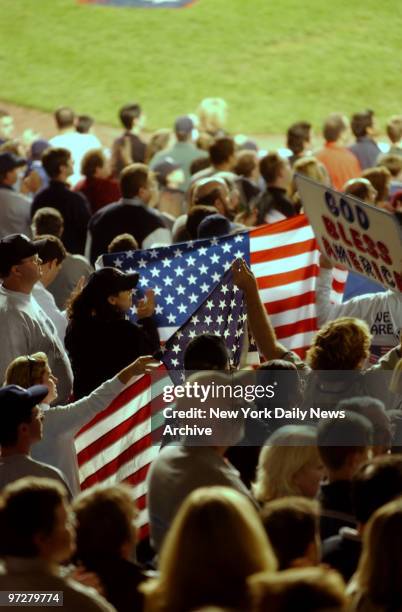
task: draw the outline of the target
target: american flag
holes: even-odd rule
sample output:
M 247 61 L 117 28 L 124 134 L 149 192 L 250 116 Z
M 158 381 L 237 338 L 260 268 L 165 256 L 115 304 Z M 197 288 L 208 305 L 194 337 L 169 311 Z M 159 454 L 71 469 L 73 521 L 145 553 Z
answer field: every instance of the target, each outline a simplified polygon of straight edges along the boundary
M 303 357 L 318 327 L 315 304 L 315 283 L 319 270 L 319 251 L 312 229 L 305 216 L 301 215 L 271 225 L 267 225 L 235 235 L 190 242 L 141 251 L 103 256 L 103 265 L 111 265 L 129 272 L 138 271 L 141 276 L 136 297 L 141 297 L 144 289 L 151 287 L 155 291 L 157 303 L 156 318 L 162 339 L 165 343 L 167 367 L 175 369 L 175 351 L 182 354 L 183 342 L 209 328 L 208 315 L 215 324 L 220 317 L 227 321 L 231 308 L 237 308 L 242 301 L 232 298 L 225 300 L 227 311 L 219 306 L 220 297 L 213 292 L 219 283 L 225 287 L 228 271 L 234 258 L 243 257 L 256 276 L 261 297 L 273 323 L 278 338 L 287 347 Z M 157 418 L 151 418 L 152 412 L 158 413 L 158 400 L 164 384 L 171 384 L 170 379 L 161 374 L 160 387 L 152 388 L 150 377 L 145 375 L 123 393 L 79 433 L 76 440 L 81 486 L 85 488 L 97 482 L 127 481 L 134 486 L 133 494 L 141 510 L 140 523 L 144 535 L 147 525 L 145 499 L 146 487 L 145 478 L 151 462 L 158 452 L 158 445 L 152 445 L 152 437 L 161 425 Z M 345 281 L 345 272 L 335 270 L 332 299 L 340 301 Z M 231 339 L 242 336 L 237 322 L 230 331 Z M 187 337 L 179 337 L 180 329 L 188 320 Z M 238 359 L 238 349 L 234 353 L 234 362 Z M 135 319 L 135 304 L 130 315 Z M 240 311 L 239 318 L 245 318 L 245 313 Z M 197 310 L 203 313 L 202 327 L 200 316 Z M 231 287 L 228 292 L 234 293 L 235 289 Z

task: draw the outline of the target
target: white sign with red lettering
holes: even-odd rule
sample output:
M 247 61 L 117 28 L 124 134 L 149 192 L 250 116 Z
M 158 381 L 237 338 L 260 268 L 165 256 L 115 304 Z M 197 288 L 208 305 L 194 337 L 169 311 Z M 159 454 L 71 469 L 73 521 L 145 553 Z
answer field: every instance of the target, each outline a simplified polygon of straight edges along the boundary
M 402 292 L 402 228 L 393 214 L 365 203 L 358 199 L 338 192 L 303 176 L 297 174 L 295 179 L 305 212 L 314 231 L 322 252 L 335 264 L 340 264 L 355 272 L 380 283 L 385 287 Z

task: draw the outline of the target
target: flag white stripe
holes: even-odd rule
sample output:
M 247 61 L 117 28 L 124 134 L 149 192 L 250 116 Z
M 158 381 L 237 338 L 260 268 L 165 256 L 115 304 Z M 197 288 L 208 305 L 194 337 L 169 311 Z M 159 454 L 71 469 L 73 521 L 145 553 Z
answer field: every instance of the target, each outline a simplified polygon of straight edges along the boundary
M 250 236 L 250 252 L 253 253 L 260 251 L 266 252 L 268 255 L 270 250 L 274 248 L 292 245 L 312 239 L 314 236 L 311 226 L 307 225 L 307 226 L 293 230 L 274 234 L 270 234 L 259 236 Z
M 270 315 L 271 322 L 274 328 L 281 325 L 290 324 L 309 319 L 316 317 L 316 311 L 315 304 L 308 304 L 308 305 L 299 307 L 297 308 L 276 314 Z
M 302 268 L 306 268 L 314 263 L 318 263 L 318 253 L 312 260 L 312 254 L 303 253 L 298 255 L 292 256 L 277 260 L 267 261 L 260 263 L 252 264 L 251 269 L 257 278 L 264 276 L 275 276 L 275 275 L 287 272 L 293 272 Z

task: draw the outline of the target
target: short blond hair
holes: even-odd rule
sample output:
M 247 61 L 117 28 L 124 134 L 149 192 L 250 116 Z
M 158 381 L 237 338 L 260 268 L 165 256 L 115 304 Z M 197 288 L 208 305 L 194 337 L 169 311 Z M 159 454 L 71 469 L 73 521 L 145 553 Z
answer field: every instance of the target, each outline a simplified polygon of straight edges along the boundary
M 13 384 L 18 385 L 24 388 L 28 388 L 31 386 L 42 383 L 43 377 L 48 366 L 48 359 L 45 353 L 41 352 L 38 352 L 31 355 L 21 356 L 13 360 L 9 365 L 6 372 L 5 384 L 9 385 Z
M 270 436 L 265 447 L 264 445 L 260 452 L 257 468 L 256 479 L 252 486 L 252 490 L 256 500 L 262 503 L 287 496 L 299 496 L 303 494 L 294 481 L 296 474 L 304 467 L 312 461 L 320 461 L 317 445 L 317 437 L 314 428 L 306 426 L 294 425 L 289 425 L 280 428 Z
M 203 131 L 211 133 L 215 133 L 222 129 L 226 123 L 227 113 L 227 104 L 223 98 L 204 98 L 196 111 L 200 121 L 200 131 Z
M 367 324 L 363 321 L 359 319 L 351 317 L 343 317 L 326 323 L 317 333 L 310 348 L 307 353 L 306 359 L 311 368 L 315 370 L 353 370 L 357 369 L 362 360 L 368 358 L 371 341 L 371 335 Z

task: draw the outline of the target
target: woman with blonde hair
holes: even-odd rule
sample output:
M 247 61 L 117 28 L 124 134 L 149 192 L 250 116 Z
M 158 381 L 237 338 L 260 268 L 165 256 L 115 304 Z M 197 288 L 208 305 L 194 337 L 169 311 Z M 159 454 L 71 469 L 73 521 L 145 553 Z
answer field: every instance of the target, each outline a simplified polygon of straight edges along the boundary
M 273 433 L 262 448 L 259 456 L 256 479 L 252 486 L 252 490 L 256 500 L 262 504 L 286 496 L 299 496 L 314 498 L 318 491 L 320 483 L 324 476 L 324 467 L 318 452 L 316 431 L 313 427 L 297 425 L 289 425 L 280 428 Z
M 224 127 L 227 119 L 227 104 L 223 98 L 204 98 L 201 102 L 197 110 L 197 114 L 199 118 L 199 129 L 201 133 L 204 132 L 216 138 L 225 135 Z
M 350 585 L 349 589 L 353 597 L 353 605 L 351 609 L 363 612 L 394 612 L 402 610 L 402 557 L 401 552 L 402 530 L 402 503 L 399 499 L 384 505 L 376 511 L 369 521 L 364 531 L 363 538 L 363 549 L 355 578 Z
M 247 578 L 256 572 L 273 572 L 276 568 L 276 559 L 255 508 L 245 496 L 232 489 L 224 487 L 205 487 L 197 490 L 190 494 L 181 507 L 167 535 L 162 548 L 159 565 L 160 576 L 144 587 L 148 604 L 145 609 L 154 612 L 186 612 L 203 606 L 214 605 L 239 610 L 247 609 Z
M 96 415 L 110 404 L 123 390 L 132 377 L 140 375 L 157 367 L 158 363 L 150 356 L 141 357 L 123 369 L 111 379 L 106 381 L 95 389 L 91 394 L 73 403 L 55 407 L 50 406 L 57 398 L 57 379 L 53 374 L 49 366 L 47 357 L 42 351 L 31 355 L 21 356 L 13 360 L 7 369 L 5 384 L 12 384 L 27 388 L 39 384 L 47 385 L 49 392 L 41 405 L 44 416 L 43 439 L 32 447 L 32 457 L 37 460 L 48 463 L 60 469 L 65 475 L 73 494 L 78 493 L 80 489 L 77 460 L 74 442 L 74 437 L 77 432 Z

